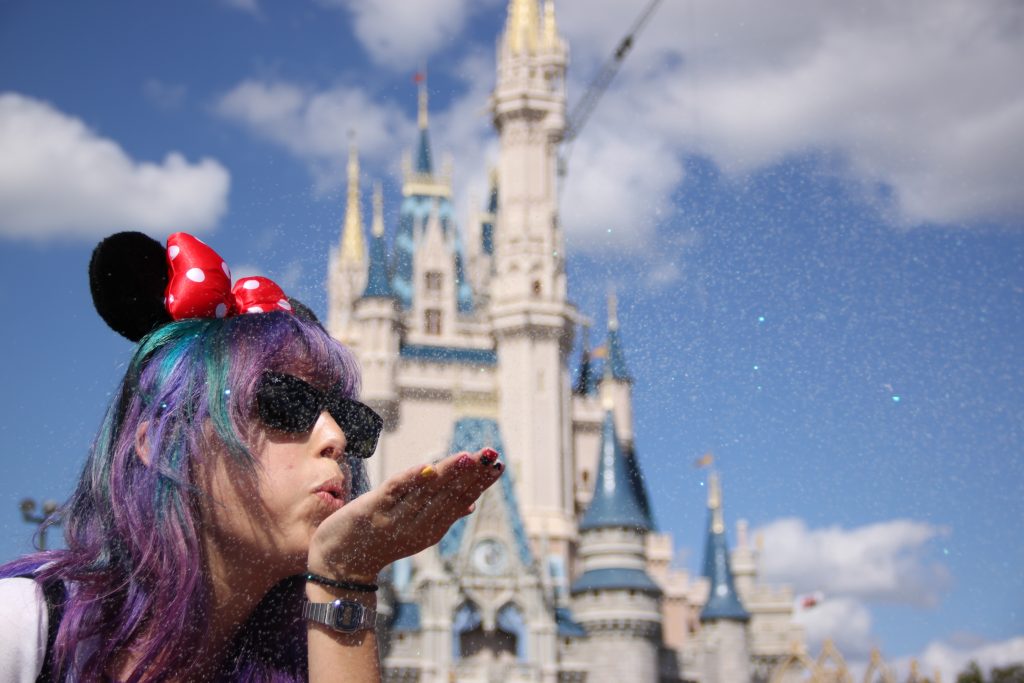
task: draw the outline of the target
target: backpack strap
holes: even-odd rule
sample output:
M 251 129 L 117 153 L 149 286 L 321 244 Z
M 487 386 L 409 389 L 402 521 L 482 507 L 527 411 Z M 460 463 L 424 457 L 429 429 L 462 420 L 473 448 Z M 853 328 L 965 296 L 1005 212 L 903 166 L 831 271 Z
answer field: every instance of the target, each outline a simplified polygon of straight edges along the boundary
M 55 642 L 63 616 L 66 599 L 66 589 L 63 580 L 55 578 L 41 584 L 46 603 L 48 622 L 47 643 L 43 666 L 35 683 L 52 683 L 54 674 L 54 658 Z M 33 574 L 25 574 L 17 578 L 28 578 L 39 581 Z
M 55 643 L 65 607 L 66 597 L 66 588 L 62 579 L 53 579 L 43 585 L 43 590 L 47 605 L 48 621 L 47 648 L 43 666 L 35 683 L 49 683 L 53 681 L 54 671 L 54 657 Z

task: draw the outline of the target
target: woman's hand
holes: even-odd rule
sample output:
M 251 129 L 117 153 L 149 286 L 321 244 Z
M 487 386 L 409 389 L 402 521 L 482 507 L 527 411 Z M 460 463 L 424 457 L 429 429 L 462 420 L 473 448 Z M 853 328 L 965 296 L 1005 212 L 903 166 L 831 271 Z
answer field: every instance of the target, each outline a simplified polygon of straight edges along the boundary
M 456 520 L 472 511 L 475 500 L 500 477 L 504 467 L 493 449 L 485 449 L 477 453 L 452 455 L 433 465 L 421 465 L 407 470 L 391 478 L 378 487 L 355 499 L 327 518 L 314 533 L 307 564 L 310 571 L 341 580 L 372 583 L 383 568 L 398 559 L 412 555 L 438 542 Z

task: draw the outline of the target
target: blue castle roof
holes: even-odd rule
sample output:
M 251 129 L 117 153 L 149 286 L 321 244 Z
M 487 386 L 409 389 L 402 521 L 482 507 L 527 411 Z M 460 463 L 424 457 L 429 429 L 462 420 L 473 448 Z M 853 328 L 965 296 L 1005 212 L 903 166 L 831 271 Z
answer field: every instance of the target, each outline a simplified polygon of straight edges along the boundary
M 629 481 L 634 488 L 634 492 L 645 514 L 650 521 L 652 529 L 656 528 L 653 512 L 651 508 L 646 488 L 646 484 L 634 446 L 631 445 L 623 449 L 626 458 L 629 474 Z
M 572 585 L 570 591 L 573 595 L 589 591 L 614 590 L 631 590 L 654 595 L 660 595 L 662 591 L 643 569 L 627 568 L 603 568 L 585 571 Z
M 700 614 L 700 621 L 722 620 L 749 621 L 750 615 L 743 606 L 735 588 L 725 531 L 722 521 L 720 494 L 718 490 L 717 478 L 713 478 L 711 485 L 707 535 L 705 547 L 704 574 L 710 581 L 708 598 Z
M 596 480 L 592 499 L 580 523 L 580 531 L 611 527 L 628 527 L 649 531 L 655 528 L 652 521 L 644 485 L 634 458 L 630 458 L 625 454 L 616 434 L 612 412 L 608 410 L 605 414 Z
M 455 425 L 450 446 L 450 453 L 474 452 L 486 447 L 492 448 L 503 456 L 505 452 L 499 427 L 495 419 L 466 417 L 458 420 Z M 501 492 L 512 528 L 520 560 L 526 566 L 532 566 L 533 559 L 515 495 L 511 470 L 507 468 L 500 480 Z M 466 528 L 467 518 L 463 517 L 455 522 L 439 543 L 439 549 L 442 557 L 449 558 L 456 554 L 461 546 Z
M 497 352 L 492 349 L 475 349 L 440 346 L 434 346 L 405 344 L 400 347 L 400 357 L 405 359 L 448 364 L 457 364 L 497 366 Z
M 369 252 L 369 261 L 367 283 L 363 295 L 365 297 L 394 297 L 387 271 L 387 256 L 385 239 L 384 235 L 372 235 Z

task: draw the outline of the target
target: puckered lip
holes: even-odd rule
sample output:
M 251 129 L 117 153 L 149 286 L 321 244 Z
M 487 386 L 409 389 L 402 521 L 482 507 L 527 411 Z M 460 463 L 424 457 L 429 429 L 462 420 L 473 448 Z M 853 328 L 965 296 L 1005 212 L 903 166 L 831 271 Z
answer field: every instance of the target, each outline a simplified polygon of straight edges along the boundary
M 348 488 L 344 479 L 340 477 L 334 477 L 325 481 L 315 488 L 311 493 L 326 493 L 338 500 L 344 502 L 347 494 Z

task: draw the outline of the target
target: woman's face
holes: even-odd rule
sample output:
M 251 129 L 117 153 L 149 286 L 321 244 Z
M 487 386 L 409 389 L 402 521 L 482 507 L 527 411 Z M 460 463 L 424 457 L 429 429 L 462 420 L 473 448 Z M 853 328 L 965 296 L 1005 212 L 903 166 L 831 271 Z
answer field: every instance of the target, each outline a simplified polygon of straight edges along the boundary
M 352 473 L 347 461 L 345 433 L 327 411 L 321 413 L 310 431 L 298 434 L 258 429 L 253 449 L 258 465 L 255 475 L 239 464 L 220 446 L 220 452 L 207 459 L 211 471 L 203 473 L 201 485 L 209 494 L 208 503 L 203 507 L 204 539 L 208 556 L 216 555 L 231 563 L 241 562 L 255 570 L 272 572 L 276 579 L 304 571 L 312 536 L 319 524 L 352 498 Z M 321 391 L 326 388 L 304 377 Z

